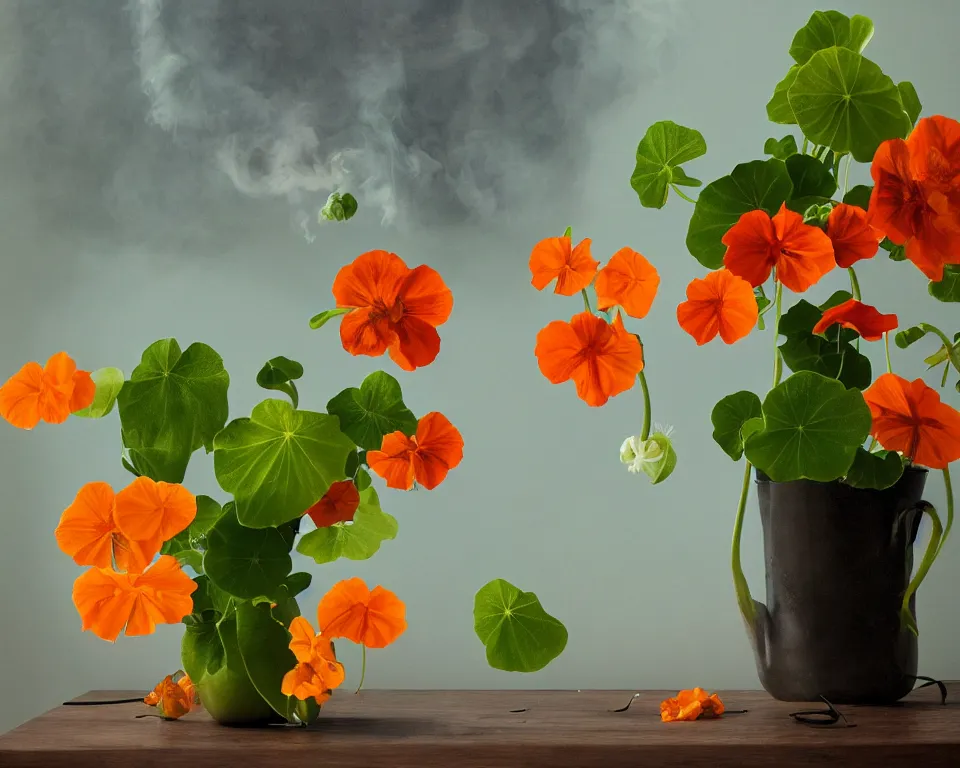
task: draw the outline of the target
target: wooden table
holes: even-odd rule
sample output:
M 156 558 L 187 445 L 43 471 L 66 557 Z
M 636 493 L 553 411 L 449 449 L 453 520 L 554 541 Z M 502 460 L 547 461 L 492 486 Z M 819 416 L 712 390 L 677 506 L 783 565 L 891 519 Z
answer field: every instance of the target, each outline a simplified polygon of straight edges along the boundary
M 142 704 L 95 706 L 61 706 L 0 737 L 1 768 L 193 768 L 321 765 L 325 768 L 531 768 L 613 768 L 640 766 L 722 767 L 836 765 L 848 768 L 893 768 L 897 766 L 960 766 L 960 684 L 949 684 L 951 699 L 942 706 L 935 688 L 915 692 L 901 705 L 886 708 L 838 707 L 856 727 L 815 727 L 796 723 L 788 713 L 808 706 L 773 701 L 763 692 L 720 691 L 727 708 L 749 710 L 712 721 L 661 723 L 658 702 L 675 692 L 643 691 L 626 712 L 611 712 L 631 700 L 631 691 L 369 691 L 358 695 L 338 693 L 326 707 L 321 722 L 310 728 L 280 727 L 234 729 L 217 726 L 202 710 L 175 722 L 134 716 L 148 711 Z M 77 700 L 128 698 L 136 692 L 94 691 Z

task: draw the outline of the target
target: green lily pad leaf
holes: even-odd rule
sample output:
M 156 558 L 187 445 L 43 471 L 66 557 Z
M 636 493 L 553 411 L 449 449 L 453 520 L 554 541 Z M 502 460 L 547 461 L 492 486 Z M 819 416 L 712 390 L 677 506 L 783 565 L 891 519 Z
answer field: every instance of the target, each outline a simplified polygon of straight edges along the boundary
M 699 186 L 703 183 L 688 176 L 680 166 L 705 154 L 707 150 L 706 142 L 699 131 L 679 125 L 671 121 L 661 121 L 650 126 L 637 148 L 635 169 L 630 179 L 631 186 L 638 194 L 642 207 L 661 209 L 667 201 L 669 185 Z
M 897 86 L 904 110 L 911 122 L 911 125 L 915 125 L 922 111 L 922 105 L 916 90 L 912 83 L 908 81 L 902 81 Z
M 714 427 L 713 438 L 725 453 L 735 461 L 739 461 L 742 456 L 744 448 L 743 426 L 752 419 L 762 417 L 761 399 L 751 391 L 741 391 L 722 398 L 714 407 L 711 416 L 711 420 Z
M 305 572 L 296 572 L 291 574 L 284 582 L 284 584 L 290 597 L 294 597 L 308 589 L 312 582 L 312 574 Z
M 787 158 L 785 162 L 793 187 L 792 198 L 816 197 L 831 198 L 837 190 L 837 184 L 830 170 L 824 163 L 809 155 L 796 154 Z
M 890 451 L 879 451 L 873 454 L 861 447 L 856 452 L 854 461 L 848 472 L 844 482 L 854 488 L 883 490 L 896 484 L 902 475 L 904 470 L 903 460 L 898 453 Z
M 772 97 L 766 106 L 768 118 L 771 122 L 786 125 L 792 125 L 798 123 L 789 102 L 788 91 L 795 81 L 800 67 L 794 64 L 785 76 L 776 86 Z
M 183 353 L 174 338 L 157 341 L 146 349 L 139 364 L 122 387 L 117 400 L 124 444 L 128 450 L 131 463 L 138 472 L 158 481 L 182 483 L 191 454 L 202 446 L 208 451 L 212 450 L 214 437 L 223 427 L 228 415 L 227 392 L 230 380 L 221 358 L 211 347 L 201 343 L 193 343 Z
M 355 447 L 340 430 L 338 419 L 334 416 L 295 409 L 286 401 L 268 399 L 256 405 L 250 417 L 233 420 L 217 436 L 215 441 L 214 464 L 217 479 L 224 490 L 235 495 L 237 517 L 243 525 L 258 528 L 277 526 L 299 517 L 314 503 L 324 495 L 334 481 L 344 479 L 343 471 L 347 456 Z
M 794 374 L 803 371 L 814 372 L 830 379 L 836 379 L 846 387 L 863 390 L 870 386 L 872 379 L 872 370 L 870 360 L 862 354 L 848 341 L 831 340 L 820 336 L 808 335 L 789 336 L 779 349 L 784 362 Z
M 817 52 L 837 46 L 845 48 L 859 54 L 864 50 L 874 34 L 874 23 L 867 17 L 855 15 L 851 18 L 837 11 L 814 11 L 806 25 L 797 32 L 789 50 L 790 55 L 798 64 L 803 65 Z
M 928 291 L 931 296 L 942 302 L 960 302 L 960 266 L 951 265 L 947 265 L 944 270 L 943 280 L 936 282 L 930 282 L 928 286 Z
M 843 202 L 850 205 L 854 205 L 866 211 L 869 209 L 869 203 L 873 190 L 873 185 L 856 185 L 847 192 L 843 198 Z
M 768 393 L 762 405 L 764 424 L 763 430 L 752 434 L 746 443 L 745 452 L 747 459 L 775 482 L 786 482 L 802 479 L 829 482 L 845 476 L 853 463 L 857 450 L 868 436 L 872 421 L 870 411 L 860 391 L 846 388 L 842 383 L 810 371 L 802 371 L 792 375 Z
M 290 397 L 294 408 L 298 408 L 299 402 L 298 392 L 294 381 L 303 377 L 304 370 L 301 364 L 282 356 L 278 356 L 266 362 L 257 375 L 256 381 L 259 386 L 265 389 L 281 391 Z
M 897 86 L 873 62 L 846 48 L 834 47 L 818 51 L 798 71 L 796 79 L 788 92 L 788 99 L 802 131 L 811 141 L 828 146 L 837 153 L 849 152 L 857 162 L 871 162 L 878 147 L 885 140 L 905 137 L 913 127 L 903 108 Z
M 296 698 L 285 696 L 281 691 L 282 681 L 286 673 L 297 665 L 296 657 L 289 648 L 290 636 L 285 626 L 273 617 L 269 604 L 248 602 L 238 604 L 236 615 L 238 645 L 247 675 L 260 695 L 276 713 L 290 722 L 295 722 Z
M 721 240 L 727 231 L 748 211 L 762 209 L 771 215 L 776 214 L 782 204 L 792 193 L 792 184 L 784 161 L 774 158 L 738 164 L 731 174 L 708 184 L 699 195 L 694 212 L 689 224 L 686 242 L 689 252 L 703 265 L 709 269 L 719 269 L 723 264 L 723 258 L 726 249 Z
M 312 558 L 319 564 L 332 562 L 342 557 L 351 560 L 366 560 L 373 556 L 380 548 L 383 541 L 395 539 L 398 531 L 397 519 L 382 511 L 376 489 L 368 487 L 360 493 L 360 504 L 351 523 L 340 523 L 327 527 L 318 528 L 302 536 L 296 550 L 304 555 Z
M 371 487 L 372 479 L 370 475 L 366 470 L 361 468 L 357 472 L 354 482 L 357 487 L 358 491 L 362 492 Z
M 203 558 L 203 570 L 213 584 L 226 593 L 241 599 L 249 599 L 270 593 L 282 583 L 290 573 L 292 565 L 290 543 L 278 528 L 249 528 L 239 524 L 233 502 L 226 505 L 223 515 L 207 535 L 207 549 Z
M 819 305 L 819 308 L 822 312 L 840 305 L 848 301 L 853 298 L 850 292 L 844 290 L 834 291 L 828 299 Z
M 119 369 L 111 367 L 97 369 L 90 375 L 96 387 L 94 399 L 90 406 L 84 409 L 74 412 L 73 415 L 83 418 L 99 419 L 104 417 L 112 411 L 119 393 L 124 383 L 124 373 Z
M 534 593 L 522 591 L 505 580 L 495 579 L 477 591 L 474 608 L 475 632 L 486 648 L 487 661 L 492 668 L 514 672 L 532 672 L 540 670 L 561 654 L 567 644 L 568 634 L 563 624 L 545 611 Z
M 795 137 L 790 134 L 778 140 L 774 138 L 768 138 L 764 145 L 764 153 L 778 159 L 785 160 L 789 157 L 798 153 L 799 149 Z
M 326 310 L 312 317 L 309 322 L 310 328 L 315 330 L 320 328 L 333 318 L 339 316 L 349 313 L 353 309 L 349 308 L 336 308 L 334 309 Z
M 341 392 L 326 404 L 329 414 L 339 417 L 340 429 L 361 448 L 368 450 L 380 450 L 383 436 L 399 430 L 409 436 L 416 432 L 418 420 L 403 403 L 401 387 L 395 378 L 382 371 L 376 371 L 365 378 L 359 388 L 349 388 Z
M 326 203 L 319 213 L 319 221 L 346 221 L 353 217 L 358 209 L 358 205 L 357 201 L 353 195 L 349 193 L 339 193 L 335 192 L 330 194 Z

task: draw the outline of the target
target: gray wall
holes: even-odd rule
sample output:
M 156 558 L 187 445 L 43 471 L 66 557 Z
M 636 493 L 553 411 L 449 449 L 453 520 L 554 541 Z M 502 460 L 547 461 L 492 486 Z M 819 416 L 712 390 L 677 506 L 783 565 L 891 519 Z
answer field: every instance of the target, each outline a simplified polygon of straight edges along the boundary
M 701 350 L 677 327 L 674 312 L 688 281 L 701 270 L 682 245 L 691 206 L 677 199 L 661 212 L 642 210 L 627 183 L 636 144 L 649 123 L 668 118 L 703 130 L 711 151 L 689 171 L 707 181 L 760 154 L 764 138 L 781 133 L 765 122 L 763 106 L 788 64 L 786 49 L 793 33 L 819 5 L 807 0 L 694 0 L 676 4 L 672 27 L 655 53 L 658 70 L 595 122 L 586 171 L 557 188 L 529 180 L 528 206 L 486 226 L 399 231 L 381 228 L 375 215 L 360 216 L 348 226 L 327 226 L 312 245 L 289 229 L 285 206 L 238 201 L 230 216 L 211 214 L 196 228 L 224 234 L 216 257 L 191 253 L 172 218 L 170 243 L 111 247 L 108 237 L 71 237 L 71 228 L 17 192 L 33 179 L 15 144 L 0 144 L 5 177 L 0 188 L 0 378 L 64 348 L 86 367 L 117 366 L 130 372 L 144 346 L 161 337 L 206 341 L 222 354 L 231 375 L 231 415 L 245 415 L 261 396 L 253 381 L 261 362 L 280 353 L 304 362 L 303 404 L 313 408 L 382 365 L 399 376 L 414 411 L 442 410 L 461 429 L 466 442 L 464 463 L 435 492 L 383 493 L 383 507 L 399 519 L 400 535 L 369 562 L 310 566 L 315 584 L 301 601 L 308 617 L 328 584 L 353 574 L 389 586 L 407 602 L 410 629 L 394 647 L 371 654 L 368 687 L 751 688 L 759 685 L 731 587 L 728 550 L 741 473 L 710 440 L 709 412 L 718 397 L 743 388 L 761 391 L 768 385 L 772 339 L 760 332 L 731 348 L 715 343 Z M 91 688 L 144 689 L 179 665 L 180 626 L 163 627 L 151 637 L 108 644 L 81 630 L 69 591 L 80 570 L 58 550 L 52 534 L 60 513 L 85 481 L 124 483 L 116 414 L 99 423 L 79 420 L 25 434 L 0 423 L 0 675 L 7 693 L 0 698 L 0 732 Z M 680 464 L 670 481 L 653 488 L 616 461 L 620 440 L 640 428 L 641 398 L 634 390 L 595 410 L 577 400 L 572 385 L 550 386 L 538 371 L 532 348 L 539 327 L 578 311 L 578 301 L 533 291 L 526 265 L 532 243 L 569 225 L 593 241 L 599 259 L 627 243 L 645 253 L 659 268 L 663 283 L 653 310 L 642 324 L 655 419 L 675 425 Z M 331 303 L 329 284 L 340 265 L 374 246 L 392 249 L 412 264 L 428 263 L 441 271 L 457 300 L 437 363 L 413 374 L 398 372 L 386 361 L 350 357 L 340 349 L 335 327 L 311 333 L 305 321 Z M 950 0 L 844 2 L 837 9 L 871 15 L 878 29 L 868 54 L 896 78 L 915 82 L 927 113 L 960 116 L 955 31 L 960 25 L 960 5 Z M 478 587 L 499 576 L 535 592 L 570 631 L 569 646 L 558 660 L 536 676 L 513 676 L 489 669 L 472 627 L 472 597 Z M 958 678 L 956 582 L 960 576 L 959 543 L 953 540 L 920 592 L 921 674 Z M 929 301 L 920 272 L 880 256 L 860 270 L 865 300 L 900 316 L 901 326 L 924 320 L 956 328 L 957 308 Z M 744 542 L 747 575 L 758 597 L 763 593 L 758 517 L 751 502 Z M 196 455 L 187 480 L 196 493 L 217 493 L 210 458 Z M 897 371 L 918 374 L 922 355 L 895 350 Z M 349 684 L 357 682 L 359 653 L 343 645 Z M 816 299 L 845 286 L 839 271 L 812 292 Z M 927 498 L 939 507 L 944 502 L 941 480 L 932 476 Z

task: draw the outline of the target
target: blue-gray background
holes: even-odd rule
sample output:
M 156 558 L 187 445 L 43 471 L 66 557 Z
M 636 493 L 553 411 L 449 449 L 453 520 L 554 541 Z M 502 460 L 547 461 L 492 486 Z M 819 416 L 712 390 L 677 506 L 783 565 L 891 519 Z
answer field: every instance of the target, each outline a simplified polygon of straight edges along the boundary
M 600 104 L 565 103 L 556 120 L 584 129 L 542 165 L 515 160 L 503 173 L 516 193 L 503 214 L 460 225 L 452 216 L 426 225 L 414 214 L 383 227 L 377 206 L 367 206 L 351 224 L 313 227 L 314 242 L 305 240 L 286 200 L 219 189 L 190 198 L 185 191 L 211 182 L 157 177 L 165 157 L 141 164 L 126 135 L 144 130 L 144 103 L 137 110 L 137 84 L 119 86 L 109 76 L 112 53 L 82 24 L 66 24 L 76 60 L 44 58 L 27 76 L 22 70 L 44 24 L 65 26 L 53 13 L 24 22 L 14 0 L 0 0 L 0 380 L 28 361 L 65 349 L 87 370 L 109 365 L 131 371 L 144 347 L 160 337 L 205 341 L 221 353 L 231 376 L 231 417 L 245 415 L 262 396 L 253 379 L 263 361 L 280 353 L 303 362 L 302 403 L 320 409 L 336 393 L 381 366 L 398 376 L 414 412 L 443 411 L 466 440 L 464 463 L 435 492 L 383 492 L 383 507 L 398 518 L 401 532 L 370 561 L 313 566 L 314 586 L 300 599 L 306 616 L 333 581 L 355 575 L 395 590 L 408 604 L 409 630 L 392 648 L 371 654 L 367 687 L 466 688 L 751 688 L 758 684 L 730 582 L 729 542 L 741 473 L 710 440 L 709 413 L 717 398 L 742 388 L 763 392 L 769 381 L 772 339 L 759 331 L 731 348 L 716 342 L 700 350 L 676 325 L 675 309 L 689 280 L 703 272 L 682 244 L 691 206 L 676 198 L 661 212 L 642 210 L 628 184 L 636 145 L 649 123 L 666 118 L 701 129 L 711 149 L 688 172 L 707 181 L 760 154 L 764 139 L 783 132 L 765 122 L 764 103 L 789 65 L 788 42 L 818 4 L 761 0 L 650 2 L 629 46 L 617 41 L 615 30 L 593 30 L 596 61 L 623 62 L 630 75 L 617 97 Z M 0 732 L 90 688 L 146 689 L 179 665 L 180 626 L 162 626 L 154 636 L 108 644 L 82 631 L 69 592 L 80 569 L 58 550 L 52 533 L 62 510 L 87 480 L 124 484 L 116 413 L 99 423 L 77 419 L 24 433 L 0 423 L 0 680 Z M 539 373 L 532 350 L 539 327 L 578 311 L 578 299 L 538 293 L 530 286 L 527 259 L 532 243 L 571 224 L 577 237 L 590 236 L 601 261 L 625 244 L 642 251 L 658 267 L 663 281 L 653 310 L 641 325 L 656 420 L 673 425 L 680 464 L 669 481 L 655 488 L 617 463 L 618 446 L 641 425 L 641 394 L 633 390 L 594 410 L 577 400 L 572 384 L 552 387 Z M 437 362 L 410 375 L 396 370 L 387 359 L 353 358 L 341 350 L 335 326 L 311 333 L 306 319 L 332 304 L 328 286 L 341 265 L 370 248 L 386 248 L 441 271 L 456 299 Z M 915 82 L 926 113 L 959 116 L 957 30 L 960 6 L 950 0 L 843 2 L 830 7 L 871 15 L 878 29 L 867 53 L 896 79 Z M 570 630 L 569 646 L 560 658 L 536 676 L 510 675 L 489 669 L 472 626 L 472 596 L 482 584 L 499 576 L 533 592 Z M 956 594 L 960 557 L 952 541 L 918 596 L 922 673 L 942 678 L 960 677 Z M 880 256 L 860 268 L 864 298 L 908 324 L 927 320 L 956 330 L 957 306 L 935 304 L 919 271 Z M 756 596 L 762 597 L 763 566 L 757 517 L 751 502 L 744 541 L 745 567 Z M 186 481 L 194 492 L 217 494 L 210 457 L 196 454 Z M 106 128 L 98 103 L 120 99 L 111 87 L 125 87 L 130 112 Z M 894 350 L 896 370 L 914 377 L 929 346 L 914 353 Z M 816 299 L 846 285 L 839 270 L 811 292 Z M 357 682 L 359 652 L 343 645 L 349 684 Z M 944 501 L 941 479 L 932 474 L 926 498 L 939 507 Z M 92 17 L 123 4 L 85 0 Z M 106 189 L 112 219 L 90 203 Z M 65 113 L 73 120 L 70 137 L 56 130 Z M 40 97 L 79 77 L 50 102 Z M 951 381 L 947 401 L 960 405 Z

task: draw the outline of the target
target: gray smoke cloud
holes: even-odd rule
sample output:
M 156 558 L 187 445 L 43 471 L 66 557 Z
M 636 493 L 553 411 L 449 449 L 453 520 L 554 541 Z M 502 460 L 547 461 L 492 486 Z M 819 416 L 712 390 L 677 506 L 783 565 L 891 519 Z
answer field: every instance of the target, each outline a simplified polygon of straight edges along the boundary
M 15 142 L 22 167 L 29 168 L 37 201 L 52 214 L 81 218 L 90 229 L 118 223 L 138 233 L 177 220 L 186 228 L 198 202 L 225 210 L 240 198 L 286 201 L 307 231 L 330 191 L 349 191 L 387 223 L 453 221 L 484 218 L 511 207 L 538 167 L 576 164 L 591 120 L 649 72 L 673 20 L 672 0 L 162 0 L 23 0 L 5 2 L 0 25 L 15 28 L 18 44 L 6 50 L 2 64 L 4 139 Z

